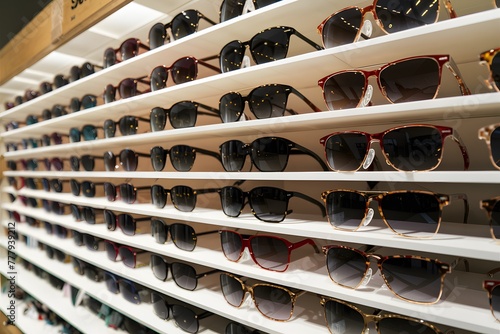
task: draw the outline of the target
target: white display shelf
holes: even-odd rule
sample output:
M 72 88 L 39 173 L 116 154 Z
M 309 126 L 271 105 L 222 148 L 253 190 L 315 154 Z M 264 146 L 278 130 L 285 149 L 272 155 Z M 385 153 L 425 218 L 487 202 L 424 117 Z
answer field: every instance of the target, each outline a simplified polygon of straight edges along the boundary
M 88 309 L 82 306 L 72 306 L 69 296 L 64 296 L 62 290 L 58 290 L 50 285 L 47 281 L 41 279 L 32 272 L 26 270 L 20 265 L 17 267 L 16 284 L 27 293 L 43 303 L 51 310 L 83 333 L 123 334 L 128 333 L 120 329 L 113 329 L 107 326 L 102 318 L 100 319 Z M 44 320 L 35 320 L 30 318 L 23 314 L 21 305 L 16 301 L 17 310 L 16 315 L 17 320 L 16 324 L 21 323 L 19 327 L 23 332 L 30 333 L 58 333 L 57 328 L 61 328 L 61 326 L 51 326 L 44 324 Z M 0 272 L 4 275 L 9 275 L 2 269 Z M 24 330 L 24 323 L 26 323 L 26 330 Z M 3 306 L 1 311 L 5 312 Z M 1 246 L 4 247 L 4 242 Z
M 25 302 L 16 300 L 16 319 L 15 326 L 25 334 L 37 334 L 41 333 L 48 334 L 59 334 L 62 327 L 61 325 L 54 326 L 46 324 L 43 320 L 35 319 L 31 318 L 23 313 L 22 310 L 24 310 Z M 5 304 L 3 302 L 0 307 L 0 311 L 7 315 L 9 314 Z M 7 300 L 7 295 L 2 293 L 2 300 Z

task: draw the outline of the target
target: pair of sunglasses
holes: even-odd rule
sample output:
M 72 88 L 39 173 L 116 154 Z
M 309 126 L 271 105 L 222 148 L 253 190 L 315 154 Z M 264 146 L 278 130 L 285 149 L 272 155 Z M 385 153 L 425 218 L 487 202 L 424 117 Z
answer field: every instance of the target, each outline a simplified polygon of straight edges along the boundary
M 69 204 L 56 201 L 51 201 L 46 199 L 42 199 L 42 205 L 45 211 L 50 213 L 50 212 L 55 214 L 58 215 L 64 215 L 68 213 L 68 210 L 66 210 L 69 206 Z
M 143 76 L 136 78 L 126 78 L 120 81 L 117 86 L 110 84 L 107 85 L 102 95 L 105 104 L 116 101 L 116 93 L 118 93 L 121 99 L 124 99 L 148 92 L 150 91 L 149 86 L 151 84 L 150 80 L 146 79 L 148 76 Z M 144 89 L 139 89 L 138 86 L 140 84 L 144 86 Z
M 149 123 L 149 119 L 144 118 L 140 117 L 132 116 L 127 115 L 122 117 L 116 123 L 114 120 L 110 119 L 105 120 L 103 124 L 104 134 L 104 138 L 114 138 L 116 133 L 117 128 L 119 130 L 122 136 L 127 136 L 136 134 L 139 127 L 139 123 L 140 121 Z
M 479 139 L 483 140 L 486 142 L 489 152 L 489 156 L 491 162 L 495 168 L 500 169 L 500 124 L 491 124 L 493 125 L 486 126 L 479 129 L 478 134 Z M 500 76 L 499 81 L 500 83 Z
M 441 82 L 443 67 L 448 68 L 457 80 L 462 95 L 471 95 L 470 91 L 464 82 L 456 65 L 450 55 L 426 55 L 406 58 L 391 62 L 373 71 L 357 70 L 345 70 L 333 73 L 319 80 L 318 85 L 322 88 L 324 100 L 329 110 L 336 110 L 353 108 L 370 105 L 373 89 L 368 83 L 368 78 L 374 75 L 377 79 L 377 83 L 384 97 L 391 103 L 400 103 L 433 99 L 437 96 Z
M 131 303 L 135 304 L 139 304 L 143 301 L 149 301 L 150 292 L 143 287 L 138 284 L 134 282 L 113 274 L 109 272 L 104 272 L 104 281 L 106 285 L 107 290 L 112 293 L 117 294 L 121 293 L 125 300 Z
M 261 64 L 286 58 L 288 51 L 291 36 L 295 35 L 308 44 L 317 50 L 322 50 L 323 48 L 315 43 L 292 27 L 282 26 L 278 26 L 269 28 L 260 32 L 255 35 L 248 41 L 244 42 L 237 40 L 232 41 L 226 44 L 221 50 L 219 56 L 219 62 L 220 70 L 224 73 L 242 68 L 246 49 L 249 48 L 253 59 L 256 64 Z
M 139 191 L 150 190 L 151 188 L 150 186 L 136 187 L 129 183 L 123 183 L 117 186 L 109 182 L 104 182 L 103 186 L 104 188 L 104 193 L 107 200 L 113 202 L 119 199 L 128 204 L 134 204 L 137 200 L 137 195 Z
M 133 268 L 137 268 L 149 265 L 150 256 L 149 253 L 143 250 L 139 250 L 125 245 L 120 245 L 108 240 L 104 240 L 106 253 L 109 260 L 116 262 L 121 260 L 126 267 Z
M 364 252 L 347 246 L 330 245 L 322 247 L 326 260 L 327 270 L 330 278 L 334 283 L 347 288 L 356 289 L 367 284 L 374 273 L 370 267 L 370 258 L 376 259 L 379 272 L 390 291 L 403 300 L 419 304 L 435 304 L 441 297 L 444 286 L 444 281 L 446 274 L 450 273 L 458 261 L 452 265 L 436 260 L 419 256 L 407 255 L 381 256 L 376 254 Z
M 48 258 L 51 259 L 56 259 L 60 262 L 64 263 L 69 261 L 69 256 L 65 253 L 62 251 L 58 249 L 45 244 L 42 244 Z
M 241 278 L 229 273 L 222 273 L 220 276 L 220 283 L 222 292 L 224 297 L 229 304 L 235 307 L 239 307 L 243 304 L 247 291 L 251 295 L 257 309 L 261 314 L 270 319 L 277 321 L 286 321 L 290 319 L 293 313 L 296 299 L 306 291 L 294 292 L 287 288 L 273 284 L 261 283 L 255 284 L 251 286 L 247 286 Z
M 77 156 L 71 156 L 69 159 L 72 172 L 73 171 L 79 171 L 81 167 L 86 171 L 93 171 L 95 167 L 95 160 L 98 159 L 103 159 L 103 157 L 101 156 L 92 155 L 88 154 L 86 154 L 79 157 Z
M 331 334 L 349 333 L 356 334 L 360 334 L 367 333 L 369 322 L 375 322 L 377 333 L 383 334 L 402 333 L 414 333 L 437 334 L 442 334 L 444 333 L 432 324 L 422 320 L 401 315 L 395 314 L 377 314 L 371 315 L 365 313 L 357 307 L 349 303 L 335 298 L 327 297 L 321 297 L 320 303 L 323 307 L 326 324 Z M 342 330 L 339 329 L 338 322 L 342 322 Z
M 151 218 L 148 217 L 136 218 L 127 213 L 117 214 L 105 208 L 103 212 L 104 216 L 104 221 L 109 231 L 115 231 L 117 227 L 121 229 L 124 234 L 127 235 L 132 236 L 136 234 L 150 233 Z
M 254 140 L 251 144 L 246 144 L 238 140 L 230 140 L 223 143 L 219 146 L 222 162 L 225 171 L 232 172 L 242 171 L 247 156 L 250 156 L 253 165 L 261 172 L 280 172 L 285 170 L 290 155 L 308 155 L 313 158 L 319 163 L 323 170 L 328 170 L 328 168 L 321 158 L 315 153 L 309 149 L 290 140 L 279 137 L 262 137 Z
M 170 42 L 170 38 L 177 40 L 197 32 L 199 25 L 199 21 L 202 19 L 215 26 L 217 23 L 211 20 L 198 11 L 193 9 L 189 9 L 175 15 L 171 21 L 165 24 L 161 23 L 157 23 L 150 28 L 148 38 L 149 45 L 152 50 L 163 45 L 166 43 Z M 168 29 L 171 29 L 171 35 L 168 34 Z
M 148 51 L 151 49 L 146 45 L 136 38 L 129 38 L 123 42 L 118 49 L 109 48 L 105 49 L 103 56 L 103 68 L 107 68 L 121 62 L 132 58 L 138 55 L 141 49 Z
M 73 113 L 77 112 L 81 110 L 89 109 L 97 106 L 97 96 L 92 94 L 86 94 L 81 97 L 82 98 L 74 97 L 70 100 L 69 108 Z
M 198 275 L 195 268 L 187 264 L 179 262 L 173 262 L 169 263 L 166 259 L 156 254 L 151 254 L 150 265 L 153 273 L 156 278 L 162 281 L 166 281 L 168 277 L 169 268 L 173 279 L 176 285 L 186 290 L 194 291 L 197 288 L 198 280 L 219 271 L 220 270 L 212 270 Z
M 60 88 L 70 83 L 81 79 L 95 73 L 95 69 L 102 69 L 102 67 L 98 65 L 89 62 L 84 62 L 81 66 L 73 65 L 70 69 L 68 77 L 62 74 L 55 75 L 52 83 L 48 82 L 42 82 L 40 85 L 40 93 L 44 94 L 56 89 Z
M 500 240 L 500 197 L 480 201 L 480 207 L 486 210 L 489 220 L 490 227 L 490 231 L 492 238 L 496 240 Z
M 8 160 L 6 164 L 8 169 L 14 171 L 18 170 L 18 165 L 20 165 L 23 170 L 27 170 L 34 171 L 38 169 L 38 163 L 37 159 L 31 158 L 33 159 L 22 159 L 18 161 L 10 160 Z
M 217 233 L 217 231 L 196 232 L 192 226 L 181 223 L 177 223 L 167 224 L 162 218 L 153 217 L 151 220 L 151 233 L 157 243 L 163 244 L 167 242 L 169 233 L 170 231 L 171 240 L 176 247 L 185 251 L 193 251 L 196 246 L 199 235 L 200 236 Z
M 244 114 L 245 102 L 247 102 L 252 113 L 257 119 L 264 119 L 284 116 L 286 110 L 291 115 L 298 114 L 292 109 L 286 109 L 289 95 L 293 93 L 308 105 L 313 111 L 317 112 L 322 111 L 317 107 L 308 99 L 296 89 L 288 85 L 276 84 L 267 84 L 252 89 L 248 95 L 244 97 L 239 92 L 231 92 L 222 96 L 219 101 L 219 107 L 220 117 L 223 123 L 226 123 L 239 121 Z
M 151 130 L 152 132 L 161 131 L 165 129 L 167 121 L 168 120 L 173 128 L 177 129 L 180 128 L 194 127 L 196 123 L 198 114 L 216 117 L 220 115 L 219 110 L 204 104 L 192 101 L 181 101 L 174 104 L 169 108 L 155 107 L 151 109 L 149 121 Z M 198 110 L 202 108 L 206 111 Z
M 369 207 L 372 200 L 377 202 L 380 215 L 388 228 L 398 235 L 410 238 L 432 238 L 439 230 L 444 206 L 449 205 L 451 201 L 463 199 L 465 206 L 463 223 L 467 223 L 469 208 L 466 194 L 456 194 L 448 195 L 422 191 L 359 191 L 339 189 L 322 192 L 322 198 L 325 204 L 328 220 L 335 229 L 346 231 L 356 231 L 370 223 L 374 215 L 374 210 Z
M 347 7 L 335 12 L 324 20 L 318 27 L 318 32 L 321 36 L 323 45 L 326 49 L 358 41 L 360 38 L 367 39 L 371 38 L 372 26 L 371 21 L 365 20 L 366 14 L 371 13 L 377 25 L 381 28 L 384 33 L 388 34 L 422 26 L 437 22 L 440 10 L 440 0 L 374 0 L 372 4 L 366 7 L 362 8 L 355 6 Z M 457 16 L 449 0 L 442 0 L 451 19 Z
M 199 321 L 214 314 L 208 311 L 198 314 L 189 308 L 185 306 L 177 304 L 169 304 L 167 301 L 165 296 L 155 291 L 151 292 L 151 302 L 153 306 L 153 311 L 160 319 L 165 320 L 172 318 L 177 326 L 188 333 L 197 333 L 199 329 Z
M 333 133 L 321 138 L 320 143 L 325 147 L 326 160 L 331 170 L 338 171 L 358 171 L 362 166 L 365 170 L 370 166 L 374 158 L 374 150 L 370 147 L 372 142 L 378 141 L 381 146 L 386 162 L 395 169 L 401 171 L 429 171 L 438 167 L 442 159 L 445 138 L 449 137 L 459 145 L 463 158 L 465 171 L 469 166 L 469 157 L 467 151 L 456 130 L 450 127 L 420 124 L 416 125 L 408 125 L 395 127 L 380 133 L 372 134 L 360 131 L 347 131 Z
M 225 215 L 232 217 L 238 217 L 247 203 L 250 205 L 252 213 L 257 219 L 266 222 L 278 223 L 284 220 L 287 215 L 291 214 L 294 210 L 288 210 L 289 200 L 293 197 L 297 197 L 317 206 L 321 210 L 323 218 L 326 214 L 325 209 L 321 203 L 313 198 L 299 192 L 289 191 L 274 187 L 256 187 L 251 190 L 246 192 L 235 186 L 227 186 L 218 190 L 220 197 L 222 209 Z
M 483 288 L 487 291 L 490 305 L 490 309 L 494 318 L 498 321 L 500 321 L 500 280 L 493 280 L 494 274 L 500 272 L 500 268 L 489 271 L 488 275 L 491 279 L 483 281 Z
M 73 257 L 72 259 L 72 263 L 74 271 L 78 274 L 83 276 L 84 275 L 89 279 L 95 282 L 101 282 L 104 278 L 104 273 L 101 269 L 86 262 L 77 258 Z
M 222 250 L 226 258 L 231 261 L 236 262 L 241 258 L 246 247 L 249 250 L 252 260 L 263 269 L 280 272 L 286 271 L 290 263 L 292 250 L 302 247 L 306 245 L 311 245 L 316 253 L 320 253 L 319 249 L 312 239 L 307 239 L 294 243 L 279 237 L 267 235 L 242 235 L 234 231 L 224 230 L 219 231 Z
M 100 209 L 96 209 L 92 207 L 86 206 L 78 206 L 74 204 L 70 204 L 71 212 L 73 219 L 78 222 L 83 221 L 87 222 L 86 223 L 94 225 L 95 224 L 101 223 L 100 217 L 98 217 L 102 214 Z
M 487 64 L 489 68 L 490 72 L 489 82 L 491 87 L 490 88 L 495 90 L 499 93 L 500 89 L 500 47 L 498 48 L 492 49 L 481 53 L 479 57 L 481 62 Z M 497 7 L 500 8 L 500 4 L 497 4 Z
M 162 208 L 166 206 L 167 202 L 168 195 L 169 193 L 172 203 L 177 210 L 184 212 L 189 212 L 193 211 L 196 206 L 197 195 L 202 194 L 216 193 L 219 190 L 215 188 L 201 189 L 194 189 L 188 186 L 180 185 L 175 186 L 169 189 L 167 189 L 160 185 L 155 184 L 150 187 L 151 202 L 154 206 L 158 208 Z
M 65 239 L 69 236 L 71 235 L 71 230 L 69 230 L 63 226 L 56 224 L 52 224 L 46 221 L 44 223 L 45 230 L 47 234 L 57 236 L 58 238 Z M 26 217 L 26 221 L 33 219 L 35 219 L 31 217 Z
M 251 11 L 256 10 L 261 8 L 273 4 L 282 0 L 223 0 L 220 7 L 220 13 L 219 18 L 221 23 L 231 19 L 235 18 L 244 14 Z
M 103 185 L 102 181 L 101 183 L 96 183 L 92 181 L 85 180 L 80 182 L 75 179 L 71 179 L 69 180 L 71 188 L 71 191 L 74 196 L 80 196 L 81 193 L 84 197 L 92 198 L 95 197 L 96 193 L 96 185 Z
M 73 230 L 73 240 L 76 246 L 81 246 L 85 245 L 86 246 L 88 250 L 94 251 L 98 251 L 103 250 L 104 242 L 104 240 L 100 238 L 93 235 L 79 232 L 75 230 Z

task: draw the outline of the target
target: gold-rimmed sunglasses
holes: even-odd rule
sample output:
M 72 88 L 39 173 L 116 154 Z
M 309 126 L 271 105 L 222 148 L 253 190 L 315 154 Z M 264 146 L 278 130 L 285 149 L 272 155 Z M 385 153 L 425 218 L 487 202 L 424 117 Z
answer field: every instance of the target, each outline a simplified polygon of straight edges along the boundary
M 401 236 L 409 238 L 432 238 L 439 230 L 442 219 L 443 208 L 455 200 L 463 200 L 465 205 L 463 223 L 467 223 L 469 208 L 466 194 L 439 194 L 427 191 L 409 190 L 387 191 L 361 191 L 342 189 L 323 191 L 322 196 L 325 206 L 329 223 L 336 229 L 346 231 L 356 231 L 363 226 L 367 226 L 373 220 L 374 210 L 370 207 L 370 203 L 375 200 L 378 204 L 378 210 L 382 219 L 387 227 L 393 232 Z
M 327 327 L 332 334 L 341 333 L 345 333 L 360 334 L 367 333 L 369 323 L 374 322 L 376 327 L 377 333 L 381 334 L 390 333 L 411 333 L 444 334 L 436 326 L 423 320 L 418 319 L 396 314 L 376 314 L 370 315 L 365 313 L 357 307 L 349 303 L 335 298 L 320 296 L 320 303 L 324 309 L 324 314 Z M 339 323 L 343 322 L 343 331 L 339 331 Z
M 500 93 L 500 57 L 499 55 L 500 51 L 500 47 L 497 48 L 488 50 L 480 53 L 479 57 L 481 62 L 488 65 L 490 72 L 490 76 L 488 80 L 490 90 L 493 89 Z M 500 0 L 496 0 L 497 2 L 497 7 L 500 8 L 499 6 Z
M 489 157 L 491 162 L 495 168 L 500 169 L 500 123 L 496 123 L 498 124 L 494 124 L 480 128 L 478 131 L 478 138 L 485 141 L 488 147 L 489 151 Z M 500 81 L 500 75 L 499 77 L 499 83 Z
M 496 240 L 500 240 L 500 196 L 493 198 L 480 201 L 480 207 L 486 210 L 487 215 L 489 219 L 491 237 Z
M 500 323 L 500 280 L 485 280 L 483 283 L 483 288 L 487 291 L 490 305 L 490 309 L 494 318 Z M 496 268 L 488 272 L 487 274 L 491 279 L 495 274 L 500 272 L 500 268 Z

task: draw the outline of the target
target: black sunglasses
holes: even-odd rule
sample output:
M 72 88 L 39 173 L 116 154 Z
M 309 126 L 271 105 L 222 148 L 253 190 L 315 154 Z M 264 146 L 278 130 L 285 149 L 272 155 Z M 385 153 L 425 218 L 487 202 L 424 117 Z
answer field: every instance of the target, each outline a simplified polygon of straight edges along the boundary
M 287 139 L 279 137 L 263 137 L 255 140 L 251 144 L 246 144 L 238 140 L 229 140 L 220 145 L 219 149 L 221 154 L 222 164 L 225 170 L 229 172 L 241 171 L 244 165 L 247 155 L 249 155 L 253 164 L 262 172 L 280 172 L 285 170 L 290 155 L 303 154 L 313 157 L 321 166 L 324 171 L 328 170 L 328 167 L 318 155 L 305 147 L 295 143 Z
M 219 18 L 221 23 L 226 21 L 237 17 L 246 13 L 269 5 L 280 1 L 282 0 L 223 0 L 220 7 L 220 13 Z
M 89 224 L 97 224 L 102 223 L 102 216 L 103 210 L 87 206 L 78 206 L 74 204 L 70 204 L 71 212 L 72 216 L 76 222 L 83 221 Z
M 139 121 L 149 123 L 150 121 L 149 119 L 140 117 L 132 116 L 122 116 L 117 123 L 111 119 L 105 120 L 103 125 L 105 138 L 111 138 L 115 137 L 117 125 L 120 132 L 122 136 L 135 135 L 139 126 Z
M 155 217 L 151 218 L 151 233 L 157 243 L 163 244 L 167 242 L 168 238 L 168 234 L 170 231 L 171 239 L 172 241 L 177 248 L 187 251 L 193 251 L 197 243 L 197 237 L 199 236 L 217 233 L 217 230 L 197 233 L 192 226 L 186 224 L 180 223 L 167 224 L 163 219 Z
M 38 169 L 38 163 L 37 159 L 31 158 L 33 159 L 22 159 L 18 161 L 10 160 L 7 161 L 7 167 L 8 169 L 13 171 L 18 170 L 18 164 L 22 165 L 22 169 L 27 170 L 34 171 Z
M 135 78 L 126 78 L 120 81 L 117 86 L 113 86 L 112 84 L 108 84 L 105 88 L 103 95 L 104 104 L 112 102 L 116 100 L 117 91 L 121 99 L 125 99 L 141 94 L 145 93 L 150 91 L 149 87 L 150 83 L 150 80 L 146 79 L 148 77 L 146 76 Z M 147 87 L 147 88 L 139 90 L 138 87 L 139 83 Z
M 115 64 L 132 58 L 138 55 L 141 48 L 147 51 L 151 49 L 138 39 L 134 38 L 129 38 L 123 42 L 118 49 L 109 48 L 105 49 L 103 57 L 103 68 L 109 67 Z
M 43 146 L 45 147 L 55 145 L 60 145 L 64 143 L 65 142 L 63 138 L 69 138 L 69 135 L 56 132 L 54 132 L 49 135 L 45 134 L 42 137 L 40 142 L 42 147 Z
M 120 161 L 120 165 L 122 166 L 125 171 L 136 171 L 138 166 L 138 161 L 139 157 L 145 157 L 149 158 L 151 155 L 144 153 L 136 152 L 130 149 L 123 149 L 118 156 Z M 103 155 L 104 164 L 106 171 L 115 171 L 119 166 L 117 163 L 117 157 L 112 151 L 106 151 Z
M 180 185 L 175 186 L 169 189 L 166 189 L 160 185 L 155 185 L 150 186 L 151 201 L 154 206 L 158 208 L 162 208 L 166 206 L 168 193 L 170 193 L 170 197 L 173 204 L 176 209 L 183 212 L 189 212 L 193 211 L 196 205 L 197 195 L 202 194 L 215 193 L 220 190 L 216 188 L 200 189 L 194 189 L 188 186 Z
M 136 202 L 137 198 L 137 192 L 145 190 L 149 190 L 152 188 L 149 186 L 135 187 L 129 183 L 123 183 L 117 186 L 109 182 L 104 182 L 104 192 L 106 197 L 108 201 L 114 201 L 120 198 L 124 202 L 128 204 L 132 204 Z
M 182 38 L 194 33 L 198 30 L 200 18 L 215 26 L 217 23 L 211 20 L 198 11 L 193 9 L 189 9 L 174 16 L 172 20 L 165 24 L 161 23 L 157 23 L 151 27 L 148 35 L 149 37 L 148 41 L 151 49 L 161 46 L 170 41 L 170 37 L 174 40 Z M 169 37 L 167 30 L 171 29 L 171 35 Z
M 129 235 L 131 236 L 136 234 L 149 233 L 151 232 L 151 218 L 149 217 L 136 218 L 127 213 L 117 214 L 105 208 L 104 212 L 104 221 L 109 231 L 114 231 L 118 226 L 125 235 Z
M 248 102 L 251 113 L 258 119 L 264 119 L 283 116 L 286 111 L 292 115 L 298 114 L 294 110 L 286 108 L 289 96 L 292 92 L 305 102 L 313 111 L 317 112 L 322 111 L 302 94 L 291 86 L 279 84 L 268 84 L 254 88 L 245 98 L 239 92 L 231 92 L 222 96 L 219 101 L 219 107 L 221 120 L 226 123 L 239 121 L 244 114 L 245 102 Z
M 63 226 L 56 224 L 52 224 L 48 222 L 45 221 L 44 224 L 45 230 L 47 234 L 54 235 L 62 239 L 64 239 L 71 235 L 71 230 L 69 230 Z M 27 220 L 33 217 L 26 217 Z
M 322 204 L 313 198 L 299 192 L 291 191 L 287 191 L 279 188 L 271 187 L 257 187 L 247 192 L 245 192 L 239 188 L 234 186 L 226 186 L 219 190 L 220 199 L 223 212 L 230 217 L 238 217 L 241 213 L 247 202 L 250 205 L 253 215 L 258 219 L 265 222 L 272 222 L 277 223 L 282 221 L 290 214 L 294 211 L 288 209 L 289 200 L 293 197 L 297 197 L 307 201 L 321 209 L 322 217 L 326 217 L 326 212 Z
M 186 145 L 176 145 L 168 149 L 158 146 L 151 148 L 150 153 L 151 163 L 155 171 L 162 171 L 165 167 L 167 161 L 167 157 L 169 157 L 173 167 L 178 171 L 189 171 L 193 167 L 197 153 L 213 157 L 219 161 L 221 161 L 221 157 L 218 153 L 207 150 Z
M 93 171 L 95 167 L 95 159 L 103 159 L 103 157 L 102 156 L 98 156 L 90 155 L 86 154 L 88 155 L 83 155 L 79 157 L 77 156 L 71 156 L 69 159 L 72 171 L 78 171 L 80 170 L 80 166 L 82 166 L 85 171 Z
M 257 64 L 261 64 L 286 58 L 291 36 L 295 35 L 313 47 L 317 50 L 322 50 L 323 48 L 293 28 L 284 26 L 277 26 L 262 31 L 255 35 L 248 41 L 244 42 L 236 40 L 230 42 L 221 49 L 219 56 L 219 63 L 222 73 L 228 72 L 234 70 L 240 69 L 242 65 L 246 48 L 249 46 L 253 60 Z
M 219 110 L 198 102 L 188 101 L 181 101 L 172 105 L 171 108 L 167 109 L 160 107 L 155 107 L 151 109 L 149 121 L 152 132 L 165 130 L 167 119 L 169 120 L 173 128 L 177 129 L 178 128 L 194 127 L 196 123 L 198 114 L 219 117 Z M 208 112 L 199 111 L 198 108 L 202 108 L 208 111 Z
M 107 289 L 111 292 L 115 294 L 121 293 L 125 300 L 134 304 L 139 304 L 143 301 L 150 301 L 150 292 L 143 287 L 138 284 L 134 282 L 108 272 L 104 272 L 104 279 Z
M 104 274 L 103 270 L 84 261 L 74 257 L 72 259 L 72 263 L 74 271 L 78 274 L 83 276 L 84 275 L 93 281 L 97 282 L 101 282 L 104 278 Z
M 103 182 L 97 183 L 96 183 L 92 181 L 85 180 L 80 182 L 75 179 L 71 179 L 70 181 L 71 191 L 74 196 L 80 196 L 80 193 L 81 194 L 86 197 L 91 198 L 95 197 L 96 193 L 96 185 L 101 185 L 105 184 Z

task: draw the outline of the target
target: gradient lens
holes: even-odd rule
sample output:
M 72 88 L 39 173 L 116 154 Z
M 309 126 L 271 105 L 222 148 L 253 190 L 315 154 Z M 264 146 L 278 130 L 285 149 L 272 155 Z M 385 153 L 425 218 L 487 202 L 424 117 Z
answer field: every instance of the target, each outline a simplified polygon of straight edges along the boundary
M 335 171 L 357 171 L 361 166 L 369 149 L 369 139 L 367 135 L 362 133 L 341 133 L 329 136 L 325 143 L 325 152 L 327 161 L 331 169 Z
M 238 261 L 243 253 L 243 241 L 241 235 L 237 233 L 230 231 L 226 231 L 224 230 L 220 232 L 221 244 L 223 252 L 227 259 L 231 261 Z
M 248 200 L 255 216 L 259 219 L 266 222 L 281 222 L 285 217 L 288 210 L 288 202 L 290 197 L 287 192 L 281 189 L 272 187 L 256 187 L 251 190 Z
M 342 10 L 331 17 L 325 23 L 322 29 L 322 40 L 325 48 L 329 48 L 354 42 L 362 23 L 362 17 L 363 15 L 359 7 Z
M 238 217 L 240 214 L 245 204 L 245 200 L 246 196 L 244 192 L 240 189 L 236 187 L 230 186 L 222 187 L 220 191 L 221 205 L 222 209 L 225 214 L 230 217 Z
M 120 152 L 120 160 L 121 164 L 126 171 L 136 171 L 138 166 L 138 156 L 133 150 L 127 149 L 125 149 Z
M 176 209 L 183 212 L 188 212 L 193 211 L 196 205 L 196 198 L 197 198 L 196 194 L 191 187 L 185 186 L 174 186 L 170 191 L 172 201 Z
M 356 108 L 359 104 L 362 98 L 366 88 L 366 78 L 363 72 L 353 71 L 345 71 L 328 77 L 324 82 L 322 86 L 325 103 L 327 104 L 329 110 L 338 110 Z
M 355 309 L 344 304 L 329 299 L 324 305 L 325 318 L 329 329 L 332 334 L 353 333 L 364 333 L 365 327 L 365 322 L 363 316 Z M 404 333 L 404 331 L 400 331 L 399 327 L 395 327 L 398 329 L 397 333 Z M 395 333 L 393 328 L 386 333 Z M 407 333 L 419 333 L 412 330 Z M 380 331 L 380 333 L 385 333 L 387 332 Z
M 277 287 L 265 285 L 257 285 L 253 287 L 253 296 L 256 307 L 261 313 L 268 317 L 278 321 L 285 321 L 291 318 L 293 309 L 293 305 L 290 293 L 287 290 Z
M 250 41 L 250 49 L 255 62 L 261 64 L 286 58 L 287 53 L 290 40 L 289 35 L 285 32 L 285 28 L 281 27 L 275 27 L 262 32 L 254 36 Z
M 157 23 L 151 27 L 148 36 L 149 45 L 151 50 L 155 48 L 159 47 L 165 44 L 165 41 L 168 40 L 167 33 L 165 27 L 165 25 L 161 23 Z
M 178 326 L 183 330 L 189 333 L 193 334 L 198 332 L 199 324 L 196 313 L 188 308 L 181 305 L 172 305 L 172 315 L 177 326 Z
M 265 269 L 276 271 L 283 271 L 287 269 L 290 260 L 289 256 L 290 256 L 289 250 L 285 242 L 284 242 L 278 238 L 267 236 L 257 236 L 252 237 L 250 240 L 250 247 L 255 260 L 258 265 Z
M 221 154 L 221 160 L 225 171 L 232 172 L 240 171 L 242 169 L 245 162 L 245 159 L 249 152 L 248 148 L 243 142 L 236 140 L 227 141 L 220 145 L 219 149 Z
M 197 241 L 197 236 L 194 229 L 190 226 L 186 224 L 179 223 L 175 223 L 170 226 L 170 231 L 172 240 L 175 245 L 180 249 L 187 251 L 193 251 L 196 245 Z
M 401 1 L 395 2 L 391 0 L 378 0 L 374 9 L 378 19 L 384 30 L 388 33 L 396 32 L 422 26 L 436 22 L 438 18 L 439 9 L 434 0 L 419 0 Z
M 281 138 L 271 137 L 265 137 L 254 140 L 251 145 L 251 157 L 253 162 L 258 169 L 263 172 L 270 172 L 283 171 L 286 167 L 290 151 L 290 142 Z
M 327 268 L 329 275 L 333 282 L 346 287 L 355 288 L 359 285 L 364 277 L 367 270 L 368 270 L 367 259 L 363 254 L 354 250 L 337 247 L 333 247 L 328 250 L 327 255 Z
M 326 197 L 325 202 L 325 206 L 329 221 L 332 226 L 340 229 L 352 231 L 356 230 L 360 226 L 365 216 L 367 199 L 361 194 L 356 192 L 346 191 L 335 191 L 329 193 Z

